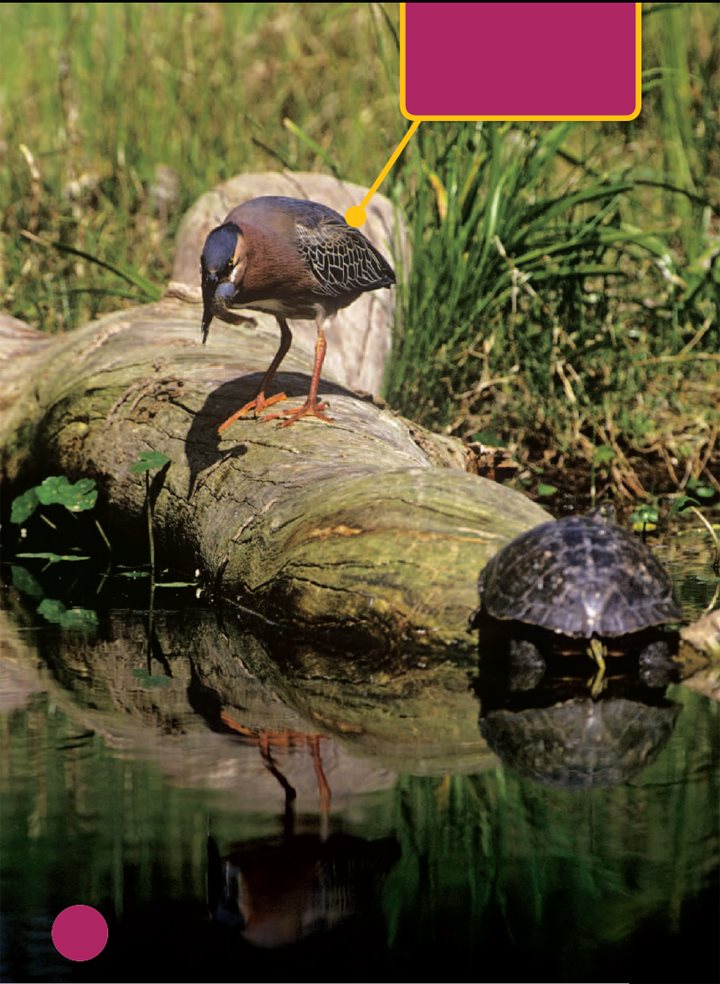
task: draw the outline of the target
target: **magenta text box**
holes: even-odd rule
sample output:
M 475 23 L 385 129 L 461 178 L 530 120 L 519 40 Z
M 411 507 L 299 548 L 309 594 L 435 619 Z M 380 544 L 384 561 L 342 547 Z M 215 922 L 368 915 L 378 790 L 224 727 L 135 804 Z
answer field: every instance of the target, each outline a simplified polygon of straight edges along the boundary
M 401 65 L 401 108 L 408 118 L 631 118 L 640 112 L 640 48 L 638 3 L 407 3 L 403 5 L 404 26 Z

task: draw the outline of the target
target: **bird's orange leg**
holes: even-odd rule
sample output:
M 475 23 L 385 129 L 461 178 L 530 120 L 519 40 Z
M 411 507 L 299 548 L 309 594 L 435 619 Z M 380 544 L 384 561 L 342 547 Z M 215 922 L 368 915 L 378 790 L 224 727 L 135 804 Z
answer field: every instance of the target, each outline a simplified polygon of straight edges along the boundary
M 320 323 L 318 322 L 317 329 L 318 333 L 317 338 L 312 378 L 308 395 L 304 404 L 299 409 L 282 411 L 278 414 L 268 415 L 262 419 L 267 420 L 276 419 L 280 417 L 287 418 L 279 425 L 286 428 L 303 416 L 314 416 L 328 423 L 332 423 L 333 419 L 323 412 L 327 409 L 327 404 L 318 401 L 317 395 L 322 367 L 327 347 L 325 335 Z
M 256 416 L 268 407 L 287 398 L 285 392 L 276 394 L 269 398 L 265 398 L 265 391 L 269 387 L 276 372 L 291 345 L 292 335 L 285 319 L 278 316 L 277 318 L 281 331 L 281 341 L 277 352 L 263 378 L 256 397 L 247 403 L 221 424 L 218 428 L 218 434 L 220 434 L 239 418 L 254 409 Z

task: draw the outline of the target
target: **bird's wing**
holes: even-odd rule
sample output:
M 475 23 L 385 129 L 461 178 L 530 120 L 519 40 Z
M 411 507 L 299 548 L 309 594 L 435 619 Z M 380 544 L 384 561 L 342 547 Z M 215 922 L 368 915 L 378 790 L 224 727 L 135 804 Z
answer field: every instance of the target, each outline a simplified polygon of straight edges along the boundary
M 367 291 L 395 284 L 395 275 L 389 264 L 361 232 L 341 221 L 324 216 L 317 223 L 295 220 L 299 246 L 305 261 L 316 278 L 318 292 L 331 296 Z

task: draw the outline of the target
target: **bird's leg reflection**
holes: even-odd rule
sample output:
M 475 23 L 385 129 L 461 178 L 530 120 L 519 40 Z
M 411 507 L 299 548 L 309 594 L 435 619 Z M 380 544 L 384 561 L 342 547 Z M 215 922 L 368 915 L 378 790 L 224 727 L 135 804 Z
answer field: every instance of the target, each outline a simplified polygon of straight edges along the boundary
M 329 816 L 331 801 L 331 791 L 323 768 L 320 743 L 325 736 L 318 734 L 307 734 L 291 731 L 276 731 L 252 728 L 242 725 L 226 712 L 222 710 L 221 715 L 222 722 L 234 731 L 258 745 L 265 767 L 278 782 L 285 793 L 284 826 L 286 833 L 292 834 L 294 823 L 294 802 L 297 797 L 296 791 L 278 767 L 271 750 L 273 745 L 286 749 L 299 745 L 305 745 L 311 753 L 320 799 L 321 838 L 325 841 L 329 832 Z
M 320 797 L 321 838 L 325 841 L 329 832 L 329 815 L 331 800 L 331 793 L 330 788 L 323 770 L 320 749 L 320 735 L 308 736 L 308 741 L 311 751 Z
M 267 769 L 280 784 L 285 794 L 283 817 L 283 829 L 286 836 L 291 837 L 294 831 L 294 802 L 297 797 L 296 790 L 277 767 L 270 750 L 270 732 L 260 732 L 258 736 L 260 752 Z

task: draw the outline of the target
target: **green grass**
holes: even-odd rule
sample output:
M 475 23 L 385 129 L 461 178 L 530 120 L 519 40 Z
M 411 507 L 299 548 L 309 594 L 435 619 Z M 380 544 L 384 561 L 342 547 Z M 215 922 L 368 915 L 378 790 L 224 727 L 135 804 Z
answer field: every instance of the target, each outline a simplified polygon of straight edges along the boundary
M 0 9 L 0 139 L 6 165 L 0 172 L 0 199 L 3 203 L 0 248 L 1 306 L 47 331 L 65 331 L 121 304 L 156 297 L 170 276 L 176 231 L 184 211 L 205 191 L 236 174 L 256 170 L 326 170 L 367 183 L 405 128 L 396 108 L 395 82 L 387 78 L 380 54 L 392 41 L 380 10 L 364 5 L 270 4 L 117 4 L 9 4 Z M 88 260 L 88 255 L 122 270 L 122 277 Z M 85 256 L 52 247 L 57 242 L 82 251 Z
M 682 486 L 692 477 L 716 482 L 720 371 L 720 66 L 720 7 L 710 4 L 645 5 L 643 112 L 635 122 L 596 124 L 423 124 L 383 187 L 409 218 L 414 261 L 400 290 L 401 315 L 385 389 L 392 405 L 428 426 L 463 436 L 508 444 L 519 458 L 542 464 L 547 478 L 570 461 L 594 468 L 598 491 L 609 484 L 635 494 Z M 369 186 L 406 128 L 397 106 L 397 4 L 185 4 L 11 4 L 0 7 L 0 146 L 7 165 L 0 170 L 0 245 L 1 307 L 49 331 L 67 330 L 120 305 L 156 298 L 170 275 L 176 229 L 183 213 L 201 193 L 236 173 L 261 170 L 321 170 Z
M 600 487 L 608 483 L 636 495 L 650 488 L 672 488 L 702 474 L 720 488 L 707 463 L 717 464 L 720 375 L 720 171 L 717 106 L 720 101 L 720 20 L 718 8 L 682 4 L 673 9 L 654 9 L 645 17 L 644 108 L 637 122 L 614 124 L 424 124 L 418 132 L 416 154 L 403 168 L 401 196 L 412 203 L 413 268 L 403 298 L 403 333 L 397 335 L 387 382 L 389 400 L 427 425 L 490 443 L 505 443 L 558 472 L 569 458 L 595 466 Z

